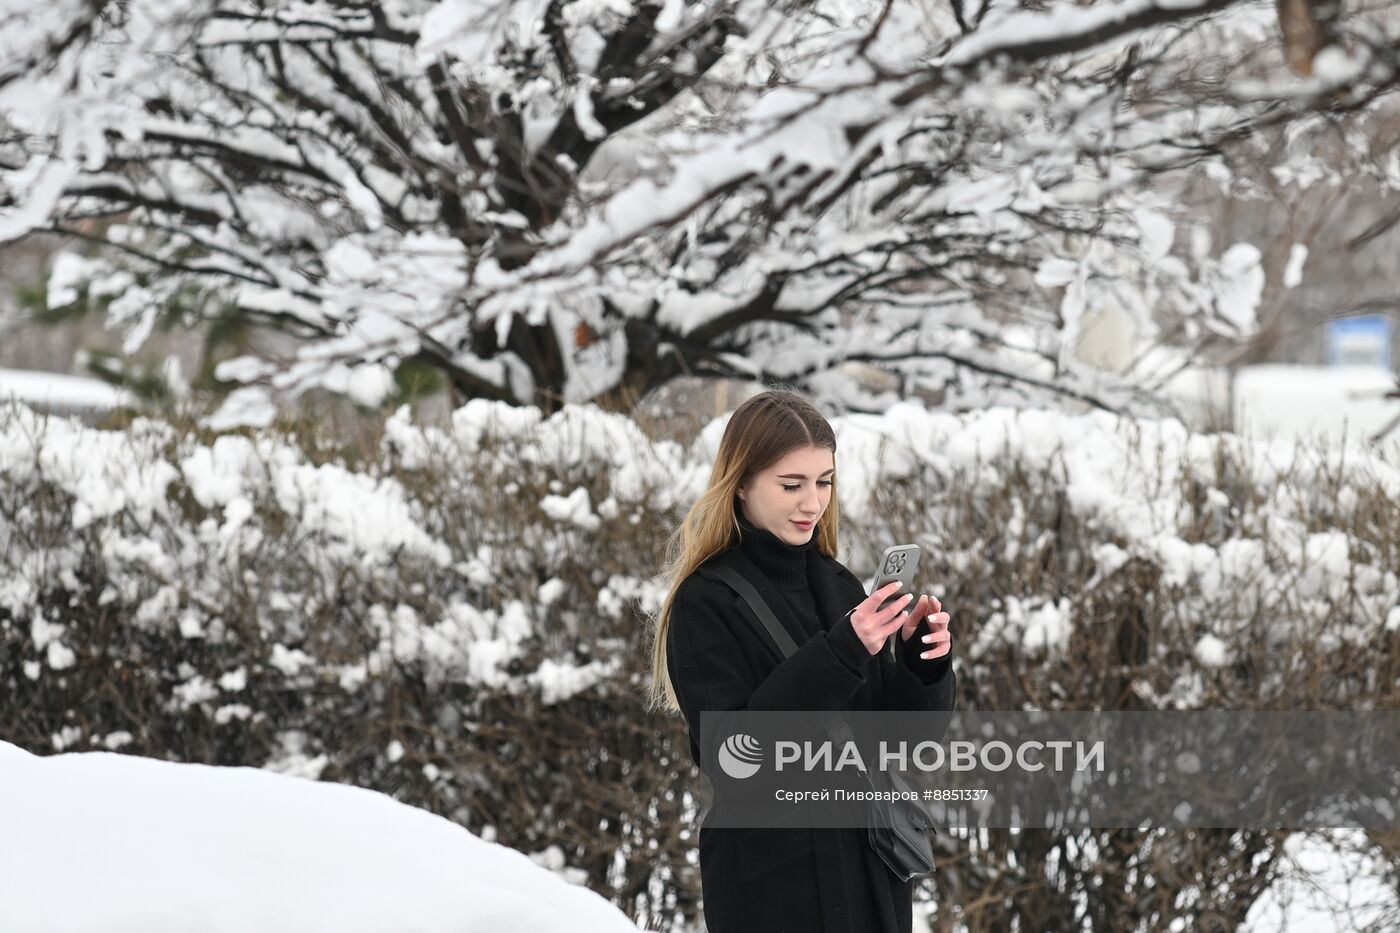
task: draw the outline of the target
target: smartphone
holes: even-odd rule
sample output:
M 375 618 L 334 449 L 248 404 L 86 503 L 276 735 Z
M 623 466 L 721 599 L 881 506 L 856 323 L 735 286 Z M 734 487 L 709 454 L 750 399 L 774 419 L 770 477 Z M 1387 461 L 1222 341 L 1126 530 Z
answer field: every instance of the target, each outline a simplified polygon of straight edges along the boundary
M 900 580 L 903 585 L 881 604 L 880 609 L 886 608 L 894 601 L 915 590 L 914 581 L 921 551 L 917 544 L 904 544 L 888 547 L 882 556 L 871 593 L 875 592 L 896 580 Z M 888 639 L 884 649 L 893 659 L 895 648 L 895 639 L 900 634 L 897 628 Z M 911 611 L 914 603 L 910 602 Z

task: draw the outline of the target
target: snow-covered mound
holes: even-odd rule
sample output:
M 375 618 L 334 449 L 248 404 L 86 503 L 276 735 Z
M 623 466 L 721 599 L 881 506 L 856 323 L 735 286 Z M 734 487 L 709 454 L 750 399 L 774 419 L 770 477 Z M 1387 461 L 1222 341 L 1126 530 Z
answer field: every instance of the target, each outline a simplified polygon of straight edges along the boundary
M 103 411 L 132 402 L 128 392 L 98 379 L 57 373 L 0 368 L 0 405 L 15 398 L 38 409 L 58 412 Z
M 367 789 L 291 777 L 251 768 L 180 764 L 102 751 L 38 757 L 0 741 L 0 930 L 170 933 L 244 931 L 407 933 L 495 933 L 499 931 L 606 933 L 637 930 L 621 911 L 588 889 L 571 884 L 512 849 L 483 840 L 450 821 Z

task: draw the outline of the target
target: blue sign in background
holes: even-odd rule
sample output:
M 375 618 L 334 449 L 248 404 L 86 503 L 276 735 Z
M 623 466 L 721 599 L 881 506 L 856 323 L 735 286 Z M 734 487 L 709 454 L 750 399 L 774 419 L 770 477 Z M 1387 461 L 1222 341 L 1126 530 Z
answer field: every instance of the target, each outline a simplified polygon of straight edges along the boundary
M 1391 351 L 1393 343 L 1393 323 L 1387 315 L 1371 314 L 1338 319 L 1328 322 L 1326 336 L 1328 365 L 1374 365 L 1389 369 L 1391 365 Z

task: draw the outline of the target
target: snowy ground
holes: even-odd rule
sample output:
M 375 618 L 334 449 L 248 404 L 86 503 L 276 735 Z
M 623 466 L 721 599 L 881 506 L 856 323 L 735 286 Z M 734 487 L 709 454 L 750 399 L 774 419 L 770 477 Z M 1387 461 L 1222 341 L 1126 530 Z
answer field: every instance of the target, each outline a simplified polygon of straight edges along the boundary
M 37 371 L 6 369 L 0 369 L 0 404 L 4 404 L 14 397 L 37 409 L 66 413 L 82 411 L 105 411 L 125 402 L 128 396 L 124 391 L 99 379 Z
M 0 740 L 0 930 L 33 933 L 108 933 L 119 930 L 146 933 L 277 933 L 449 933 L 565 931 L 572 933 L 636 933 L 637 927 L 600 895 L 567 881 L 513 849 L 485 841 L 452 822 L 370 790 L 276 774 L 261 769 L 181 764 L 102 751 L 38 757 Z
M 1334 443 L 1361 443 L 1400 415 L 1400 400 L 1383 398 L 1385 391 L 1396 389 L 1396 375 L 1387 369 L 1359 366 L 1329 367 L 1282 364 L 1267 364 L 1242 369 L 1237 380 L 1234 413 L 1239 432 L 1253 438 L 1287 441 L 1318 438 Z M 1194 426 L 1199 427 L 1212 411 L 1218 418 L 1228 403 L 1228 391 L 1224 373 L 1212 370 L 1186 370 L 1167 383 L 1167 393 L 1182 402 Z M 1400 450 L 1400 426 L 1385 439 L 1392 450 Z
M 1277 364 L 1255 366 L 1242 371 L 1236 389 L 1237 418 L 1247 426 L 1245 433 L 1260 437 L 1317 438 L 1336 443 L 1366 440 L 1400 415 L 1400 399 L 1384 399 L 1384 392 L 1397 388 L 1395 373 L 1375 367 L 1317 367 Z M 1390 444 L 1400 443 L 1400 426 L 1386 437 Z

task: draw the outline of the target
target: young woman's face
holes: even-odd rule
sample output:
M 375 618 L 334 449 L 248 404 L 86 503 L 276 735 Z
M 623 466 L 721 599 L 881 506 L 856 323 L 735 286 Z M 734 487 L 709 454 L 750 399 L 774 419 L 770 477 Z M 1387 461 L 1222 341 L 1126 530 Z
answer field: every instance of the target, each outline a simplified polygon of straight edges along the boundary
M 835 477 L 833 452 L 825 447 L 813 446 L 794 450 L 740 488 L 740 507 L 748 520 L 756 526 L 767 530 L 788 543 L 801 544 L 809 540 L 814 532 L 816 523 L 824 513 L 830 500 Z M 805 528 L 797 524 L 798 520 L 810 523 Z

